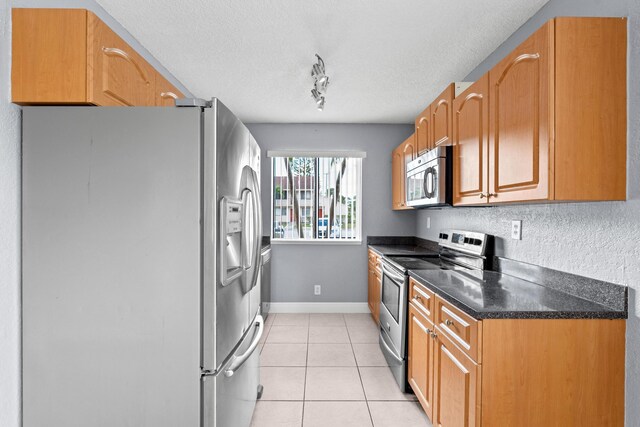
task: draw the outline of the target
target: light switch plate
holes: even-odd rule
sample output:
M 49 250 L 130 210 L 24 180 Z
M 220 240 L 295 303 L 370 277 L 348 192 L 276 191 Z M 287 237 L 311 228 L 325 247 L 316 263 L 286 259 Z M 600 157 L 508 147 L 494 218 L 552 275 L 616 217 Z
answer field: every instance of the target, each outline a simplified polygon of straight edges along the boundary
M 522 240 L 522 221 L 520 220 L 513 220 L 512 223 L 511 231 L 511 235 L 512 239 L 517 240 Z
M 431 218 L 429 217 L 427 217 L 427 224 L 426 222 L 427 229 L 430 229 L 431 227 Z

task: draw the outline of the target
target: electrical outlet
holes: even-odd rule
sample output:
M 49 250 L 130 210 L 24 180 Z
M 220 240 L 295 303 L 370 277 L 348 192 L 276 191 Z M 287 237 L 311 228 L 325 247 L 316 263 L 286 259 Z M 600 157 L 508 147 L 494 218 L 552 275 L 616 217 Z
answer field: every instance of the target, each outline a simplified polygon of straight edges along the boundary
M 430 229 L 431 227 L 431 221 L 430 217 L 427 217 L 427 229 Z
M 314 288 L 314 295 L 321 295 L 321 285 L 315 285 Z
M 511 231 L 511 235 L 512 239 L 517 240 L 522 240 L 522 221 L 520 220 L 513 220 L 512 223 Z

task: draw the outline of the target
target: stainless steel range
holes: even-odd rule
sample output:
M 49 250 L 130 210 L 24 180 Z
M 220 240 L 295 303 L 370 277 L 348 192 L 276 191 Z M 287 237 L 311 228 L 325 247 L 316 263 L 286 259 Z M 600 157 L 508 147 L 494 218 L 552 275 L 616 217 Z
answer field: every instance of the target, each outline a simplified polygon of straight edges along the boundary
M 414 256 L 391 256 L 382 258 L 382 282 L 380 320 L 380 346 L 390 368 L 398 384 L 403 392 L 409 392 L 410 388 L 406 380 L 407 342 L 407 318 L 409 270 L 453 269 L 458 270 L 482 270 L 487 267 L 488 261 L 487 251 L 493 246 L 493 237 L 487 234 L 458 230 L 443 230 L 439 235 L 439 254 Z

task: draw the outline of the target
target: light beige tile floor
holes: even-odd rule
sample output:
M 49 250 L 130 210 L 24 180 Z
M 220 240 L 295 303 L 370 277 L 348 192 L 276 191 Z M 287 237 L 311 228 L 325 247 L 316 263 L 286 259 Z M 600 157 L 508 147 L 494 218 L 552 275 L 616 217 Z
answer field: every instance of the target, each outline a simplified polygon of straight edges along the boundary
M 261 351 L 261 383 L 264 387 L 263 397 L 257 404 L 251 427 L 348 427 L 432 427 L 414 395 L 401 393 L 388 368 L 378 345 L 378 330 L 368 314 L 271 314 L 268 319 Z

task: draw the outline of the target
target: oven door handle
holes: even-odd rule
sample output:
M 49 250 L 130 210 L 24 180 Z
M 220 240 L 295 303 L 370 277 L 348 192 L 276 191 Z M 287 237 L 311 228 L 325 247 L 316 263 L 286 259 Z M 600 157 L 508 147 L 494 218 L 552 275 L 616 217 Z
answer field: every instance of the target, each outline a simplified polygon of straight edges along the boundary
M 395 351 L 387 344 L 383 334 L 385 332 L 381 330 L 380 341 L 389 355 L 394 358 L 397 362 L 402 363 L 403 363 L 403 359 L 398 357 Z
M 383 275 L 389 276 L 393 281 L 399 284 L 405 283 L 404 282 L 404 277 L 388 269 L 383 262 L 382 265 Z

